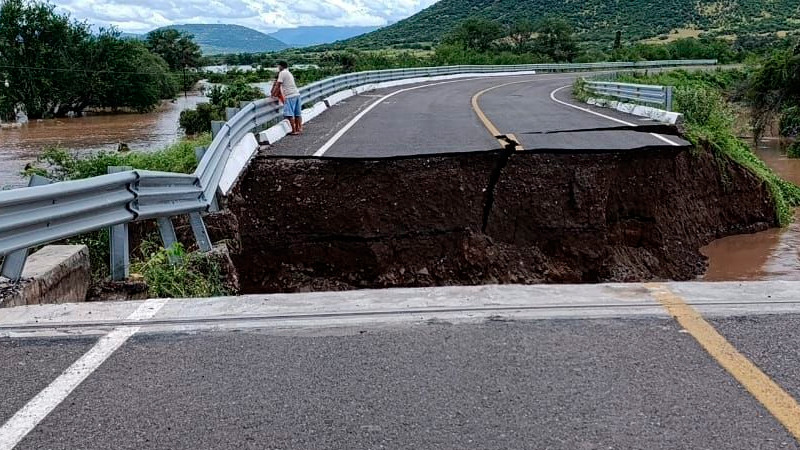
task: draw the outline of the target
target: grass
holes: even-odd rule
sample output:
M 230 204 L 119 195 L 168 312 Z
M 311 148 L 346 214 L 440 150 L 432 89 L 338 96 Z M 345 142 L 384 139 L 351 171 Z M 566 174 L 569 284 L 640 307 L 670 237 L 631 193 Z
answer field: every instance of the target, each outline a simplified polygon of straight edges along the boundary
M 159 298 L 189 298 L 223 296 L 228 295 L 220 268 L 217 262 L 207 254 L 197 253 L 187 253 L 181 244 L 175 244 L 169 249 L 161 248 L 159 244 L 148 242 L 141 247 L 143 258 L 132 262 L 131 271 L 143 276 L 148 285 L 150 295 Z
M 197 165 L 194 149 L 201 146 L 208 146 L 212 140 L 210 134 L 203 134 L 197 137 L 182 140 L 163 149 L 150 152 L 111 152 L 105 151 L 86 156 L 79 155 L 57 147 L 46 149 L 38 159 L 31 169 L 27 170 L 24 174 L 28 176 L 36 174 L 60 181 L 82 179 L 106 174 L 108 166 L 128 166 L 136 169 L 171 172 L 186 173 L 192 173 Z
M 777 220 L 782 227 L 792 221 L 792 208 L 800 206 L 800 187 L 781 178 L 766 165 L 750 148 L 747 144 L 736 136 L 734 125 L 734 114 L 728 104 L 728 100 L 746 79 L 746 73 L 740 70 L 725 70 L 690 72 L 682 70 L 651 74 L 627 74 L 620 77 L 618 81 L 646 84 L 668 85 L 675 86 L 675 110 L 683 114 L 686 128 L 686 137 L 696 148 L 709 150 L 717 157 L 724 156 L 745 168 L 763 180 L 767 186 L 775 203 Z M 577 83 L 575 87 L 576 97 L 581 95 L 582 87 Z

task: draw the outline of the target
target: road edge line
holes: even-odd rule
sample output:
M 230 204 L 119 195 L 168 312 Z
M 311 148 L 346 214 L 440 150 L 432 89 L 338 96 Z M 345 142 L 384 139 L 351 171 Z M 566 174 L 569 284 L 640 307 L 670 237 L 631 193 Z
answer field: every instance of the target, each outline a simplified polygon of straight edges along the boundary
M 560 100 L 555 97 L 555 94 L 571 86 L 568 85 L 556 89 L 551 92 L 550 95 L 551 100 L 559 104 L 566 106 L 591 114 L 631 127 L 638 127 L 638 125 L 600 113 Z M 656 133 L 649 133 L 654 137 L 672 146 L 680 146 L 680 144 Z
M 645 285 L 652 295 L 667 311 L 724 370 L 740 383 L 796 440 L 800 443 L 800 406 L 795 399 L 744 355 L 708 322 L 703 318 L 701 313 L 664 285 L 655 283 Z
M 115 329 L 99 339 L 91 349 L 83 355 L 17 412 L 0 428 L 0 450 L 11 450 L 17 445 L 85 380 L 98 368 L 117 350 L 142 328 L 138 326 L 123 326 Z M 167 303 L 167 299 L 152 299 L 144 302 L 129 316 L 128 320 L 138 321 L 150 319 Z

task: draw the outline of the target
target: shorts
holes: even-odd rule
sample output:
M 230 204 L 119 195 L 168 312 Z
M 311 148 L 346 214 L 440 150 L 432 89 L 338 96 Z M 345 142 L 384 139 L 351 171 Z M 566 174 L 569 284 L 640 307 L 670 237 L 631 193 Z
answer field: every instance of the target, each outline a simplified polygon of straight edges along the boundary
M 302 117 L 302 102 L 300 96 L 293 96 L 295 97 L 286 98 L 284 108 L 284 117 Z

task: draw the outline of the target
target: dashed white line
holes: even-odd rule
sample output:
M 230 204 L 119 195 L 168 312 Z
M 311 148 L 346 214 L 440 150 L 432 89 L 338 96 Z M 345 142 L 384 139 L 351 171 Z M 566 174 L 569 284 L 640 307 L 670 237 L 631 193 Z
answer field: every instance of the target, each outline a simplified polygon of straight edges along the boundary
M 131 337 L 142 328 L 134 325 L 116 328 L 102 338 L 85 354 L 74 363 L 4 424 L 0 429 L 0 450 L 11 450 L 20 442 L 76 388 L 98 368 L 118 349 Z M 128 317 L 128 321 L 140 321 L 152 318 L 166 303 L 166 299 L 147 300 L 132 314 Z
M 562 105 L 604 118 L 627 126 L 636 127 L 639 125 L 622 120 L 585 108 L 562 101 L 556 98 L 555 94 L 571 86 L 567 85 L 554 90 L 550 94 L 551 100 Z M 680 146 L 680 144 L 669 139 L 657 133 L 648 133 L 652 136 L 672 146 Z

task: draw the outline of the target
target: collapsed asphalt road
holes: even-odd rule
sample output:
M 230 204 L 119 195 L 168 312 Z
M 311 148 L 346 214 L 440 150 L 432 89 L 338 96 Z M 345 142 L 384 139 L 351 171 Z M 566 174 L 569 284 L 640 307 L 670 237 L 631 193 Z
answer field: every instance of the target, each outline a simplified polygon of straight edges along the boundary
M 698 250 L 712 240 L 732 234 L 759 231 L 775 225 L 774 205 L 761 181 L 736 164 L 724 164 L 709 151 L 691 149 L 677 129 L 617 113 L 596 111 L 572 103 L 567 87 L 575 75 L 545 75 L 437 82 L 360 96 L 330 110 L 307 127 L 307 136 L 285 140 L 263 151 L 250 166 L 228 203 L 231 211 L 217 238 L 229 239 L 240 252 L 234 257 L 245 293 L 463 284 L 506 283 L 633 281 L 657 279 L 689 280 L 703 273 L 705 260 Z

